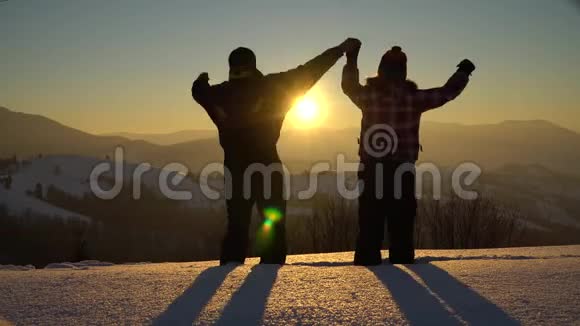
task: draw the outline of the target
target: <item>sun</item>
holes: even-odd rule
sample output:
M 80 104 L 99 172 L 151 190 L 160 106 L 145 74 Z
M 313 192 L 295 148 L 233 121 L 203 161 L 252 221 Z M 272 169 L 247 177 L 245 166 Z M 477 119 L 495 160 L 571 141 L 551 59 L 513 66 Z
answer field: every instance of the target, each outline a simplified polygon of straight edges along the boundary
M 324 115 L 322 110 L 320 97 L 319 97 L 310 93 L 306 95 L 297 99 L 291 111 L 291 117 L 292 123 L 295 127 L 302 128 L 311 128 L 319 125 L 324 119 Z
M 296 105 L 296 114 L 299 119 L 306 121 L 312 121 L 317 117 L 318 113 L 318 106 L 314 99 L 306 97 L 302 97 L 304 98 L 299 99 Z

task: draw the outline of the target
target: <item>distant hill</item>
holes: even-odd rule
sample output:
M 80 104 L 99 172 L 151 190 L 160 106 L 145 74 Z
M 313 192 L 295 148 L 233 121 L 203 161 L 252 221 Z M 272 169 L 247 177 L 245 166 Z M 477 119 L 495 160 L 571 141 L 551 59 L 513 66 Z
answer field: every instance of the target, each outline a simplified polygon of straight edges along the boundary
M 154 144 L 163 145 L 171 145 L 191 141 L 210 138 L 217 137 L 217 130 L 185 130 L 181 131 L 168 133 L 159 133 L 155 134 L 123 132 L 103 134 L 102 136 L 114 136 L 126 138 L 132 140 L 143 140 Z
M 101 156 L 113 152 L 115 145 L 128 146 L 136 148 L 154 146 L 141 141 L 132 141 L 123 137 L 107 136 L 96 136 L 61 124 L 55 121 L 42 116 L 16 112 L 11 111 L 5 108 L 0 108 L 0 156 L 7 156 L 11 155 L 28 156 L 39 154 L 73 154 L 89 156 Z
M 475 162 L 487 169 L 497 169 L 506 165 L 521 164 L 542 166 L 554 171 L 580 175 L 580 134 L 546 121 L 534 120 L 530 121 L 507 121 L 496 124 L 466 125 L 447 123 L 424 122 L 421 131 L 421 142 L 424 150 L 420 155 L 420 160 L 432 162 L 445 166 L 452 166 L 467 161 Z M 173 161 L 184 163 L 195 171 L 210 162 L 221 162 L 223 155 L 215 131 L 207 130 L 179 133 L 184 137 L 189 134 L 194 140 L 164 146 L 143 140 L 134 140 L 119 136 L 98 136 L 68 127 L 45 117 L 15 112 L 2 108 L 0 112 L 0 158 L 15 155 L 23 157 L 39 154 L 67 154 L 100 157 L 113 153 L 115 146 L 122 146 L 126 149 L 127 159 L 134 162 L 146 161 L 158 166 Z M 278 146 L 281 156 L 293 171 L 301 171 L 308 168 L 313 162 L 325 161 L 336 162 L 336 154 L 342 153 L 351 161 L 357 161 L 357 148 L 358 128 L 342 129 L 289 130 L 283 133 Z M 214 136 L 202 139 L 194 138 L 208 136 L 213 132 Z
M 42 116 L 16 112 L 0 107 L 0 157 L 9 157 L 15 155 L 22 158 L 36 156 L 40 154 L 47 155 L 76 155 L 100 158 L 107 156 L 112 156 L 117 146 L 122 146 L 125 150 L 126 160 L 134 162 L 148 162 L 154 165 L 159 166 L 171 162 L 180 162 L 196 169 L 205 163 L 220 159 L 221 153 L 217 139 L 207 142 L 203 142 L 198 145 L 193 142 L 192 147 L 172 147 L 157 145 L 141 140 L 132 140 L 117 136 L 100 136 L 87 133 L 64 125 Z M 214 155 L 204 155 L 209 159 L 205 161 L 198 153 L 214 152 Z
M 420 161 L 432 162 L 445 166 L 453 166 L 466 161 L 474 162 L 488 169 L 497 169 L 509 164 L 539 165 L 557 171 L 580 176 L 580 134 L 546 121 L 507 121 L 497 124 L 475 125 L 466 125 L 447 123 L 424 122 L 421 131 L 421 142 L 423 150 L 420 154 Z M 336 155 L 340 153 L 345 154 L 348 160 L 354 161 L 358 159 L 358 146 L 359 128 L 338 130 L 330 129 L 306 130 L 291 130 L 283 133 L 278 146 L 281 157 L 290 166 L 300 170 L 306 169 L 314 162 L 325 161 L 336 162 Z M 208 148 L 208 140 L 183 143 L 171 146 L 178 149 L 192 148 L 206 142 Z
M 424 150 L 421 159 L 436 162 L 442 162 L 453 165 L 463 161 L 473 161 L 487 168 L 494 169 L 510 164 L 539 165 L 546 167 L 552 170 L 580 175 L 580 169 L 578 163 L 580 159 L 580 134 L 564 128 L 547 121 L 534 120 L 532 121 L 506 121 L 498 124 L 472 125 L 425 123 L 422 130 L 421 138 Z

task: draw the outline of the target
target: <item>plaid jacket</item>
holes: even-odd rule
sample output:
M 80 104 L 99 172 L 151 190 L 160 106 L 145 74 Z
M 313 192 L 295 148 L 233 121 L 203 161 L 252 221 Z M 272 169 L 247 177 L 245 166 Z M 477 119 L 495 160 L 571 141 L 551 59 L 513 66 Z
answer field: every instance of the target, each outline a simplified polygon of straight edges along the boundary
M 419 143 L 419 130 L 421 114 L 431 109 L 438 108 L 459 95 L 467 85 L 469 78 L 467 74 L 459 71 L 453 74 L 443 87 L 421 90 L 412 82 L 408 81 L 401 84 L 385 84 L 377 82 L 362 86 L 359 82 L 359 72 L 356 65 L 347 65 L 343 68 L 342 83 L 343 92 L 362 110 L 361 135 L 359 142 L 359 155 L 362 161 L 369 160 L 388 160 L 410 162 L 414 162 L 418 159 Z

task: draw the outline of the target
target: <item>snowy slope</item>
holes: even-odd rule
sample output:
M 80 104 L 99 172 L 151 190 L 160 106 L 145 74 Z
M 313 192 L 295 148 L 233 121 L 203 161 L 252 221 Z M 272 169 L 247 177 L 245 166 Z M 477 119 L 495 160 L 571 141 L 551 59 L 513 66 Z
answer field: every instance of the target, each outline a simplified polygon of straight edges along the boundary
M 59 213 L 67 213 L 63 210 L 57 210 L 43 202 L 27 196 L 26 192 L 34 189 L 37 183 L 42 184 L 45 194 L 49 184 L 72 196 L 80 197 L 91 192 L 89 181 L 90 174 L 94 167 L 106 161 L 94 158 L 70 155 L 48 155 L 41 158 L 33 159 L 28 165 L 20 167 L 17 172 L 12 175 L 13 179 L 11 190 L 0 193 L 0 203 L 5 205 L 13 211 L 20 212 L 30 209 L 35 212 L 42 213 L 44 209 L 48 215 Z M 192 195 L 191 201 L 175 201 L 176 205 L 184 204 L 191 209 L 224 207 L 223 199 L 213 200 L 204 195 L 197 180 L 186 178 L 179 185 L 170 187 L 176 190 L 189 191 Z M 163 196 L 160 190 L 159 179 L 162 170 L 154 167 L 143 174 L 141 182 L 143 188 L 155 191 L 159 196 Z M 318 193 L 336 193 L 336 178 L 332 175 L 322 175 L 317 189 Z M 299 191 L 308 189 L 309 183 L 307 176 L 293 176 L 291 180 L 292 190 L 294 197 Z M 126 162 L 123 166 L 123 180 L 128 181 L 132 178 L 137 165 Z M 296 207 L 290 205 L 288 209 L 289 214 L 302 215 L 308 215 L 312 213 L 310 208 Z M 212 189 L 219 191 L 224 189 L 223 179 L 218 175 L 209 180 Z M 114 175 L 112 170 L 102 174 L 112 179 Z M 69 211 L 66 216 L 75 215 Z
M 270 265 L 255 266 L 255 259 L 242 266 L 217 267 L 215 262 L 121 265 L 94 267 L 90 264 L 81 269 L 71 269 L 69 263 L 55 269 L 12 271 L 0 271 L 0 320 L 21 324 L 139 324 L 143 323 L 188 325 L 195 324 L 241 325 L 262 324 L 396 324 L 439 324 L 510 325 L 520 323 L 531 325 L 570 325 L 580 323 L 580 246 L 451 251 L 418 251 L 419 263 L 411 266 L 389 265 L 368 268 L 351 266 L 352 253 L 289 256 L 289 264 L 280 268 Z
M 498 174 L 488 173 L 482 182 L 482 193 L 484 197 L 506 202 L 521 211 L 526 218 L 523 222 L 530 227 L 541 230 L 547 230 L 553 224 L 580 229 L 580 207 L 576 199 L 580 192 L 579 179 L 567 179 L 556 175 L 530 174 L 522 176 L 511 174 L 512 170 Z M 28 165 L 20 167 L 13 177 L 11 195 L 0 193 L 0 202 L 18 211 L 23 211 L 29 208 L 34 211 L 43 212 L 39 208 L 40 203 L 33 203 L 34 199 L 27 198 L 26 191 L 33 190 L 37 183 L 43 184 L 45 192 L 49 185 L 53 185 L 70 195 L 79 197 L 91 191 L 88 180 L 93 168 L 104 161 L 103 159 L 69 155 L 52 155 L 32 160 Z M 176 201 L 175 205 L 183 205 L 192 210 L 208 208 L 222 209 L 224 205 L 223 199 L 213 200 L 207 198 L 202 191 L 196 175 L 194 180 L 186 178 L 177 186 L 170 186 L 176 190 L 185 190 L 192 194 L 191 201 Z M 317 176 L 316 194 L 329 194 L 333 196 L 339 196 L 337 189 L 337 179 L 335 173 L 322 173 Z M 308 190 L 311 182 L 308 175 L 300 174 L 291 176 L 289 184 L 293 200 L 302 191 Z M 161 169 L 153 168 L 142 175 L 142 187 L 156 192 L 161 196 L 159 181 Z M 289 201 L 288 212 L 289 216 L 307 216 L 312 214 L 312 202 Z M 123 176 L 126 181 L 131 179 L 137 165 L 125 162 Z M 224 189 L 223 179 L 217 174 L 213 174 L 210 183 L 212 189 Z M 352 189 L 355 181 L 353 175 L 348 175 L 347 188 Z M 110 171 L 104 174 L 108 179 L 113 179 L 113 173 Z M 50 215 L 55 208 L 46 208 Z
M 41 184 L 45 193 L 50 184 L 72 196 L 79 197 L 91 192 L 89 181 L 90 174 L 94 167 L 105 161 L 95 158 L 67 155 L 54 155 L 32 160 L 28 165 L 20 167 L 12 176 L 13 180 L 11 190 L 6 190 L 0 186 L 0 203 L 8 207 L 8 209 L 18 214 L 28 210 L 45 215 L 58 215 L 66 217 L 79 215 L 52 206 L 40 200 L 27 196 L 26 192 L 34 189 L 37 183 Z M 188 203 L 190 208 L 208 207 L 221 205 L 222 202 L 211 201 L 202 196 L 199 184 L 187 179 L 182 182 L 179 188 L 193 192 L 193 199 Z M 151 169 L 142 176 L 142 187 L 159 192 L 159 177 L 161 170 L 156 168 Z M 124 168 L 123 179 L 130 180 L 137 165 L 125 163 Z M 114 173 L 110 171 L 103 175 L 112 179 Z
M 13 182 L 12 189 L 17 192 L 22 192 L 33 189 L 37 182 L 46 186 L 50 185 L 54 185 L 59 189 L 71 195 L 79 197 L 91 191 L 89 181 L 90 174 L 94 167 L 105 161 L 96 158 L 68 155 L 54 155 L 32 160 L 29 165 L 20 168 L 13 177 Z M 153 169 L 144 175 L 143 180 L 143 184 L 148 187 L 153 187 L 155 184 L 155 179 L 159 174 L 159 169 Z M 124 166 L 124 179 L 129 180 L 136 165 L 126 163 Z M 113 176 L 112 172 L 110 171 L 102 175 L 109 177 Z
M 83 185 L 83 178 L 79 172 L 92 161 L 86 158 L 67 156 L 51 156 L 40 159 L 32 160 L 29 165 L 21 168 L 12 175 L 13 180 L 10 190 L 0 187 L 0 205 L 4 205 L 12 214 L 17 215 L 23 214 L 27 211 L 44 216 L 81 219 L 88 222 L 90 218 L 52 205 L 46 202 L 28 195 L 27 192 L 34 190 L 37 183 L 42 184 L 45 193 L 48 185 L 56 185 L 61 189 L 72 195 L 81 196 L 88 187 Z M 56 166 L 60 167 L 60 171 L 59 175 L 55 175 L 54 171 Z
M 18 192 L 13 190 L 9 191 L 5 190 L 4 187 L 0 187 L 0 204 L 6 207 L 11 214 L 16 215 L 24 214 L 28 212 L 48 217 L 71 219 L 79 219 L 85 222 L 90 222 L 90 218 L 52 205 L 36 198 L 27 195 L 23 192 Z

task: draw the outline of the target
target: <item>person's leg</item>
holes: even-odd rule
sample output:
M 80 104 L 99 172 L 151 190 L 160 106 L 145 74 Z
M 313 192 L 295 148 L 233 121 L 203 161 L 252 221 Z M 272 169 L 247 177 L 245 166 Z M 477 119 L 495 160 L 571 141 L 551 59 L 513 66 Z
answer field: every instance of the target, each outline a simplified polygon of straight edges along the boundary
M 365 163 L 365 170 L 359 172 L 359 180 L 363 181 L 364 187 L 359 197 L 358 203 L 359 225 L 359 234 L 357 240 L 354 261 L 354 265 L 377 265 L 382 263 L 381 254 L 380 252 L 384 235 L 384 218 L 385 214 L 382 202 L 377 196 L 376 189 L 376 177 L 374 165 L 369 163 Z
M 401 198 L 388 197 L 388 206 L 387 223 L 389 238 L 389 259 L 392 264 L 410 264 L 414 263 L 414 227 L 417 207 L 417 203 L 415 193 L 415 176 L 414 172 L 406 172 L 401 176 L 400 180 L 393 179 L 395 183 L 401 182 Z M 396 166 L 390 171 L 390 175 L 395 176 Z
M 226 200 L 227 210 L 227 229 L 222 244 L 220 262 L 221 266 L 230 262 L 244 263 L 248 251 L 249 235 L 249 228 L 251 220 L 251 215 L 253 204 L 253 199 L 244 199 L 243 192 L 243 173 L 240 169 L 230 168 L 231 178 L 231 198 Z M 227 181 L 225 186 L 228 187 Z
M 261 219 L 261 223 L 258 230 L 256 238 L 256 247 L 261 258 L 260 263 L 265 264 L 284 264 L 286 260 L 287 251 L 285 222 L 286 220 L 286 201 L 283 194 L 284 182 L 283 177 L 281 173 L 272 173 L 271 197 L 267 199 L 264 197 L 263 188 L 257 198 L 257 206 Z

